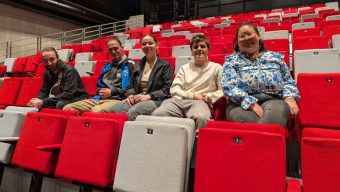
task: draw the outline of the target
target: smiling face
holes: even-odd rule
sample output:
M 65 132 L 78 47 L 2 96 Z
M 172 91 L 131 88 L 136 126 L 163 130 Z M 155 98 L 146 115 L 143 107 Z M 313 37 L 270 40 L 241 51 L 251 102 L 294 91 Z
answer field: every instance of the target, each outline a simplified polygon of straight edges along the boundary
M 142 50 L 146 56 L 146 57 L 155 56 L 157 55 L 157 47 L 158 47 L 156 43 L 154 38 L 148 35 L 147 35 L 142 38 Z
M 58 57 L 54 51 L 45 51 L 41 53 L 43 63 L 46 69 L 47 70 L 51 72 L 53 72 L 57 70 L 58 66 Z
M 251 55 L 258 54 L 259 52 L 260 47 L 259 43 L 260 41 L 260 37 L 257 33 L 254 27 L 253 27 L 249 25 L 245 25 L 241 27 L 240 27 L 238 31 L 237 38 L 237 42 L 240 50 L 245 52 Z
M 191 50 L 192 52 L 193 57 L 194 55 L 195 64 L 201 65 L 206 63 L 207 62 L 208 52 L 209 50 L 207 45 L 205 41 L 201 41 L 194 43 Z
M 124 51 L 122 46 L 121 46 L 117 40 L 111 40 L 109 41 L 108 41 L 107 45 L 109 54 L 110 54 L 115 61 L 120 61 L 122 58 L 124 54 Z

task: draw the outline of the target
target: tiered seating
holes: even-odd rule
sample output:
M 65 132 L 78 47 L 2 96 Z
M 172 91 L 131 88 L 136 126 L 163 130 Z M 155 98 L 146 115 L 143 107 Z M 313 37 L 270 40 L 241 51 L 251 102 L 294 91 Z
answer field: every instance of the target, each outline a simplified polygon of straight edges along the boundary
M 211 121 L 207 123 L 207 128 L 199 130 L 198 138 L 195 177 L 195 192 L 216 191 L 286 191 L 286 164 L 285 135 L 284 128 L 278 125 L 274 125 L 238 123 L 218 122 Z M 257 177 L 259 173 L 262 177 Z M 247 184 L 244 183 L 246 180 Z

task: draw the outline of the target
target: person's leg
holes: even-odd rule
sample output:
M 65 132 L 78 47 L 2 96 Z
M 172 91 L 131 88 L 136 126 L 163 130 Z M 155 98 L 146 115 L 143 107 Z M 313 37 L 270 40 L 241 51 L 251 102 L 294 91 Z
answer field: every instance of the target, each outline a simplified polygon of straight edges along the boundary
M 205 127 L 208 120 L 211 119 L 211 111 L 209 107 L 204 101 L 196 100 L 184 100 L 184 105 L 186 109 L 186 117 L 194 120 L 195 121 L 196 129 Z
M 228 121 L 239 122 L 248 122 L 257 123 L 259 120 L 259 118 L 255 112 L 254 112 L 250 109 L 244 110 L 241 106 L 231 103 L 229 104 L 228 105 L 226 111 L 226 116 Z
M 161 105 L 150 115 L 155 116 L 165 116 L 180 117 L 178 118 L 183 117 L 183 113 L 182 108 L 183 104 L 181 103 L 184 102 L 180 99 L 175 98 L 171 98 L 163 101 Z
M 154 110 L 162 103 L 154 101 L 151 100 L 147 100 L 149 101 L 144 101 L 136 104 L 129 109 L 128 111 L 129 119 L 127 119 L 131 121 L 135 120 L 138 115 L 151 115 Z
M 64 109 L 62 108 L 68 104 L 74 103 L 80 101 L 85 100 L 83 99 L 88 99 L 86 98 L 75 98 L 71 100 L 61 100 L 56 103 L 55 108 L 58 109 Z
M 123 102 L 120 102 L 116 104 L 111 107 L 108 111 L 108 112 L 113 113 L 128 113 L 129 109 L 131 108 L 129 104 L 128 106 L 128 104 Z
M 108 100 L 100 100 L 100 103 L 97 105 L 91 108 L 93 109 L 89 110 L 92 112 L 103 112 L 108 113 L 112 106 L 113 106 L 118 103 L 122 101 L 118 100 L 110 99 Z
M 274 124 L 279 124 L 285 127 L 286 127 L 288 118 L 289 118 L 290 114 L 290 109 L 288 105 L 284 100 L 275 99 L 273 100 L 269 100 L 264 102 L 261 106 L 264 110 L 264 114 L 257 123 Z
M 99 101 L 91 99 L 86 99 L 84 100 L 83 100 L 68 104 L 63 107 L 63 110 L 76 110 L 82 112 L 86 111 L 90 111 L 93 107 L 99 104 Z

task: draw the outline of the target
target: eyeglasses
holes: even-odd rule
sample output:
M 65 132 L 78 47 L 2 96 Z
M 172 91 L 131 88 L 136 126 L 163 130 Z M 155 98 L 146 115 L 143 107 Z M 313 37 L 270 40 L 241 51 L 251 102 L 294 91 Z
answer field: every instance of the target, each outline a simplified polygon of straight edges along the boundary
M 255 33 L 257 32 L 253 31 L 251 32 L 246 32 L 239 35 L 238 34 L 238 39 L 242 39 L 240 40 L 247 38 L 245 37 L 250 37 L 251 36 Z

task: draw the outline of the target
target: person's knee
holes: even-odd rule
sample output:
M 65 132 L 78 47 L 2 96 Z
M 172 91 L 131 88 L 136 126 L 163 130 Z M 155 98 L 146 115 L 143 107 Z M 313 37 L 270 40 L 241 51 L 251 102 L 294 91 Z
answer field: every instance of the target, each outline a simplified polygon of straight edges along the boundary
M 132 109 L 131 107 L 128 111 L 128 120 L 133 121 L 134 121 L 139 114 L 138 110 L 137 109 L 132 107 Z
M 90 111 L 93 112 L 104 112 L 106 111 L 99 106 L 94 106 L 93 109 L 92 107 Z
M 66 110 L 74 110 L 74 108 L 72 104 L 68 104 L 66 105 L 61 109 Z
M 151 115 L 154 116 L 167 116 L 167 115 L 166 111 L 162 110 L 158 110 L 159 108 L 155 110 L 156 111 L 153 111 Z
M 275 115 L 289 116 L 290 112 L 290 108 L 288 104 L 286 102 L 282 100 L 277 100 L 279 101 L 274 102 L 269 106 L 268 111 L 272 111 L 270 112 L 277 114 Z
M 55 108 L 58 109 L 64 109 L 62 108 L 66 105 L 65 102 L 61 101 L 58 101 L 56 104 Z

